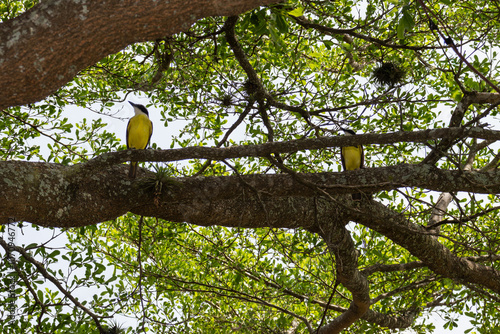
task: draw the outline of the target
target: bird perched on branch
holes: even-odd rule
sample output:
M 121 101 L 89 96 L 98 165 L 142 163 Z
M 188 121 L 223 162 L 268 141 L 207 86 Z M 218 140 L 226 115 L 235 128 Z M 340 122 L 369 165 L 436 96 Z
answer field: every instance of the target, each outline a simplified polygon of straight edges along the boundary
M 358 169 L 363 168 L 364 162 L 364 153 L 362 145 L 356 146 L 349 146 L 341 148 L 341 158 L 342 164 L 344 171 L 350 170 L 354 170 Z M 352 200 L 361 200 L 361 193 L 352 193 Z M 347 135 L 356 135 L 354 131 L 347 129 L 341 128 L 345 133 Z
M 140 149 L 144 149 L 148 146 L 153 130 L 153 124 L 149 118 L 149 114 L 147 110 L 143 105 L 134 103 L 129 101 L 129 103 L 133 106 L 135 115 L 129 120 L 127 127 L 126 136 L 126 140 L 127 148 Z M 137 162 L 130 162 L 129 178 L 135 178 L 137 171 Z

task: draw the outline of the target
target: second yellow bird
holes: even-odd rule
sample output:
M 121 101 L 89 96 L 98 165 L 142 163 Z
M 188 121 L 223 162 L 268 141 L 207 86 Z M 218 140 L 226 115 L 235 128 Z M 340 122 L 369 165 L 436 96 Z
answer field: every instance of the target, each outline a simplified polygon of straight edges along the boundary
M 363 168 L 364 162 L 364 153 L 362 145 L 356 146 L 349 146 L 341 148 L 341 158 L 342 164 L 344 171 L 350 170 L 354 170 L 358 169 Z M 361 200 L 361 193 L 355 193 L 351 195 L 353 200 Z M 349 129 L 342 129 L 347 135 L 355 135 L 355 132 Z

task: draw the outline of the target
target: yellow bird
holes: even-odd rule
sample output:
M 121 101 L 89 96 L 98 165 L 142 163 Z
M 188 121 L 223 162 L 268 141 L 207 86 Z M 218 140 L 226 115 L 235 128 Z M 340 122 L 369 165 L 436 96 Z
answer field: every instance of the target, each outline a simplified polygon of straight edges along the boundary
M 148 146 L 153 130 L 153 124 L 149 118 L 149 114 L 146 108 L 142 105 L 129 102 L 133 106 L 135 115 L 129 120 L 127 127 L 126 136 L 126 140 L 127 148 L 138 149 L 144 149 Z M 137 171 L 137 162 L 130 162 L 129 178 L 135 178 Z
M 350 170 L 354 170 L 358 169 L 363 168 L 364 162 L 364 153 L 362 145 L 356 146 L 341 147 L 341 158 L 342 164 L 344 171 Z M 361 200 L 361 193 L 355 193 L 351 195 L 353 200 Z M 355 132 L 349 129 L 345 129 L 341 128 L 347 135 L 355 135 Z

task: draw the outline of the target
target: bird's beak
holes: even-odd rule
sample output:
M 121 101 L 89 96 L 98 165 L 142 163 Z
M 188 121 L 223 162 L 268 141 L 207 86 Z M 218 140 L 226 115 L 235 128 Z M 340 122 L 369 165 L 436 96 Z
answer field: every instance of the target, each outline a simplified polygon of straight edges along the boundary
M 136 104 L 130 101 L 128 101 L 134 108 L 136 105 Z

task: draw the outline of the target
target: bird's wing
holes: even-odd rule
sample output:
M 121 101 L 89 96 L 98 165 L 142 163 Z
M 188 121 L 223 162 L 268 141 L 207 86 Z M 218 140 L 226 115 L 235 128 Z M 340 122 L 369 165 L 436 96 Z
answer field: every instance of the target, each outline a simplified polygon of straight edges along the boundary
M 126 143 L 127 149 L 131 148 L 129 146 L 128 136 L 129 138 L 129 132 L 130 122 L 133 117 L 130 119 L 129 120 L 127 125 L 126 136 Z
M 364 150 L 362 145 L 359 146 L 360 148 L 361 153 L 360 168 L 364 168 Z
M 343 169 L 345 172 L 346 168 L 344 156 L 344 147 L 341 147 L 341 160 Z
M 146 145 L 146 149 L 147 148 L 150 142 L 150 139 L 152 135 L 153 131 L 153 124 L 151 120 L 150 121 L 151 126 L 149 135 L 148 140 Z

